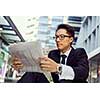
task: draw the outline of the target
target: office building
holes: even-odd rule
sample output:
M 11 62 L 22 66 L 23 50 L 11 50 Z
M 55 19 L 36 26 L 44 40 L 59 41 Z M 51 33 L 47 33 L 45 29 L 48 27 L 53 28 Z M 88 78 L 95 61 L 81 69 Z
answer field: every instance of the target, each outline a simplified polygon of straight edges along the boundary
M 81 47 L 85 48 L 88 54 L 90 67 L 89 80 L 89 82 L 100 82 L 100 16 L 85 16 L 82 24 L 78 39 L 76 47 L 77 45 L 77 47 Z
M 63 23 L 64 19 L 64 16 L 40 16 L 38 22 L 39 22 L 38 31 L 38 40 L 42 41 L 42 46 L 45 54 L 49 54 L 47 53 L 52 49 L 56 48 L 55 41 L 53 38 L 55 35 L 55 31 L 58 25 L 62 23 Z
M 67 21 L 68 24 L 74 27 L 75 33 L 75 38 L 73 43 L 74 47 L 75 47 L 79 34 L 81 25 L 83 20 L 84 16 L 68 16 Z

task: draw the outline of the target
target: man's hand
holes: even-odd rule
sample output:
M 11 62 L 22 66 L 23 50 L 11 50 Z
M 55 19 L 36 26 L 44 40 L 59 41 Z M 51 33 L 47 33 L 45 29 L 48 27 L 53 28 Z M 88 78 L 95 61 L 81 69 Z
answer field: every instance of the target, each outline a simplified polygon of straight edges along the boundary
M 23 65 L 19 58 L 14 57 L 13 59 L 12 57 L 12 65 L 14 69 L 18 71 L 23 68 Z
M 40 60 L 40 66 L 43 71 L 54 72 L 58 71 L 57 70 L 57 66 L 60 64 L 58 64 L 54 61 L 51 59 L 47 57 L 43 57 L 39 58 Z

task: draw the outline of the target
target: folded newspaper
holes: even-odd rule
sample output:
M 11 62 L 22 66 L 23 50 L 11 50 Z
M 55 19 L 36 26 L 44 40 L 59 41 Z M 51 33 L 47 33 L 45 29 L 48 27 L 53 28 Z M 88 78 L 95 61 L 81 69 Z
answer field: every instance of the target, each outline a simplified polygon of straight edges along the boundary
M 21 70 L 21 71 L 26 72 L 44 72 L 40 69 L 39 65 L 38 58 L 42 56 L 43 56 L 43 51 L 42 50 L 40 41 L 35 41 L 33 42 L 23 42 L 15 44 L 10 45 L 9 47 L 9 51 L 11 55 L 11 56 L 15 56 L 19 58 L 20 58 L 20 59 L 24 66 Z

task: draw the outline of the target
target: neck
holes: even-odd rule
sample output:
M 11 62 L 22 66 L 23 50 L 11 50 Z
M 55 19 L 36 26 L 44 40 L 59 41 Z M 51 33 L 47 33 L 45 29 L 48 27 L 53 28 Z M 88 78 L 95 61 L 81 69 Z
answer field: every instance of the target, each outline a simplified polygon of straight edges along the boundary
M 68 52 L 71 47 L 70 46 L 61 51 L 63 53 L 65 53 L 67 50 Z

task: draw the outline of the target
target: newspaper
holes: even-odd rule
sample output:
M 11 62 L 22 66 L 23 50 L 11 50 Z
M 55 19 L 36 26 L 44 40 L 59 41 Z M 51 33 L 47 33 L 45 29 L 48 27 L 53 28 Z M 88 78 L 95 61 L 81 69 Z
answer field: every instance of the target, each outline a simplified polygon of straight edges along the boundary
M 23 72 L 43 72 L 40 68 L 38 58 L 42 56 L 43 56 L 43 51 L 42 50 L 40 41 L 36 41 L 32 42 L 23 42 L 15 44 L 9 46 L 9 51 L 11 55 L 11 56 L 15 56 L 19 58 L 20 58 L 20 59 L 24 66 L 21 70 Z

